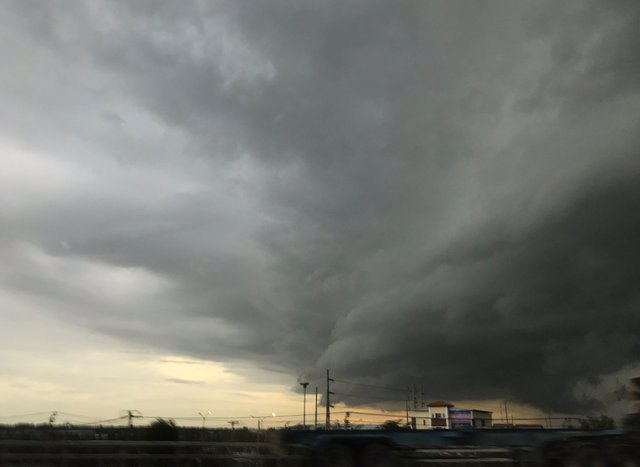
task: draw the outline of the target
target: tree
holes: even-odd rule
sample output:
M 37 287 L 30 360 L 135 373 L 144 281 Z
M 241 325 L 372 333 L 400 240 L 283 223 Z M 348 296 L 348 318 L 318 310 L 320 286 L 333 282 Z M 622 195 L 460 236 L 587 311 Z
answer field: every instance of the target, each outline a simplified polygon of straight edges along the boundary
M 178 441 L 178 428 L 173 420 L 159 418 L 150 424 L 146 431 L 145 436 L 147 441 Z
M 401 430 L 402 428 L 399 420 L 388 420 L 386 421 L 380 425 L 380 428 L 385 429 L 383 430 L 394 431 Z
M 606 415 L 600 415 L 599 417 L 591 416 L 585 419 L 581 419 L 579 422 L 580 424 L 580 428 L 586 430 L 598 430 L 615 429 L 615 423 L 614 419 Z

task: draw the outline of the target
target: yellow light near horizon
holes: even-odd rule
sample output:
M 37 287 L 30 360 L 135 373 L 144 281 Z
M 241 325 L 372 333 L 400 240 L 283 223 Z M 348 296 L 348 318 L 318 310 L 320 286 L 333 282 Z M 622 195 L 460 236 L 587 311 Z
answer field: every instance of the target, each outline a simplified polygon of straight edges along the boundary
M 223 364 L 217 362 L 183 358 L 185 357 L 168 356 L 159 360 L 149 362 L 152 370 L 168 379 L 184 380 L 190 382 L 224 384 L 236 383 L 236 384 L 244 382 L 242 377 L 229 371 Z

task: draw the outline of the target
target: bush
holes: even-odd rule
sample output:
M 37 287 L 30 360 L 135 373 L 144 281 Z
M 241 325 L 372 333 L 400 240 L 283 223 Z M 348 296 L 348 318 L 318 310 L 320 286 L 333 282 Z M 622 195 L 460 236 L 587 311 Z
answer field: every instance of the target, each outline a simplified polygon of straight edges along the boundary
M 580 428 L 586 430 L 598 430 L 615 429 L 615 421 L 611 417 L 604 415 L 598 416 L 600 417 L 591 416 L 585 419 L 580 419 Z
M 174 421 L 169 419 L 169 420 L 159 418 L 150 424 L 145 433 L 145 439 L 148 441 L 178 441 L 178 429 Z
M 380 428 L 390 431 L 395 431 L 403 429 L 399 421 L 397 420 L 388 420 L 386 421 L 380 425 Z

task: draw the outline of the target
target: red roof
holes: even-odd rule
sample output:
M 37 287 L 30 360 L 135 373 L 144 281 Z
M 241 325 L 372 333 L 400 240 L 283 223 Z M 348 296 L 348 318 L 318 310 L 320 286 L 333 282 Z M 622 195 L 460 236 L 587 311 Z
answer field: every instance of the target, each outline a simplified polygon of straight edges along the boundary
M 446 401 L 436 401 L 428 404 L 427 403 L 428 407 L 454 407 L 454 404 L 451 403 Z

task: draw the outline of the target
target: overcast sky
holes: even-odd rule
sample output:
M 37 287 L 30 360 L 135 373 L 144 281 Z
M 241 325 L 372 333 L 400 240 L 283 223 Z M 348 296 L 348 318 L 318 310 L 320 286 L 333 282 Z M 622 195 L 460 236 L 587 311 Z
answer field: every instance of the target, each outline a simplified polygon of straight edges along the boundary
M 128 407 L 166 414 L 179 393 L 186 412 L 223 404 L 230 410 L 269 413 L 272 405 L 295 407 L 297 377 L 321 385 L 326 367 L 347 381 L 394 387 L 423 386 L 428 396 L 453 400 L 508 400 L 547 412 L 565 413 L 630 409 L 623 391 L 627 376 L 640 371 L 640 47 L 640 4 L 636 1 L 219 1 L 0 1 L 0 325 L 5 356 L 0 361 L 0 414 L 61 408 L 106 415 Z M 395 396 L 353 386 L 348 392 L 364 399 L 338 397 L 345 403 L 394 403 Z M 252 387 L 253 403 L 233 393 Z

